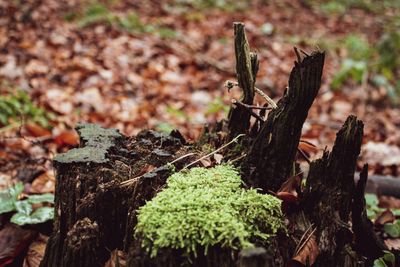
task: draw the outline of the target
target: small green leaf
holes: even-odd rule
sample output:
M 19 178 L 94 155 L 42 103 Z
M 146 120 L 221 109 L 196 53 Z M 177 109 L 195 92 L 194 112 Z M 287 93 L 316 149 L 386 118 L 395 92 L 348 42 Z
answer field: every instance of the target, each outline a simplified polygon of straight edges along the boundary
M 46 202 L 54 204 L 54 195 L 49 193 L 45 193 L 47 194 L 32 195 L 28 196 L 28 199 L 29 203 L 34 204 Z
M 385 262 L 392 263 L 394 264 L 395 262 L 395 258 L 394 254 L 389 251 L 384 251 L 385 254 L 384 254 L 383 258 Z
M 5 190 L 0 191 L 0 214 L 10 212 L 15 210 L 16 208 L 15 204 L 18 198 L 18 197 L 22 192 L 24 188 L 24 186 L 22 182 L 18 182 L 20 183 L 17 183 L 13 186 Z
M 369 206 L 377 206 L 379 202 L 378 197 L 374 194 L 365 194 L 366 205 L 367 204 Z
M 22 200 L 24 201 L 19 201 L 15 202 L 15 207 L 18 213 L 22 213 L 28 215 L 32 212 L 32 205 L 26 200 Z
M 374 263 L 373 267 L 388 267 L 385 262 L 382 258 L 379 258 L 375 260 Z
M 19 195 L 23 192 L 24 188 L 24 186 L 22 182 L 19 182 L 17 183 L 12 187 L 8 189 L 10 195 L 13 199 L 17 200 Z
M 6 213 L 15 210 L 15 200 L 11 198 L 9 193 L 7 191 L 3 191 L 1 192 L 0 193 L 0 214 Z
M 12 216 L 10 221 L 13 223 L 20 225 L 32 224 L 36 224 L 45 222 L 54 218 L 54 208 L 46 207 L 41 207 L 36 210 L 30 215 L 29 215 L 22 213 L 17 213 Z
M 388 223 L 384 225 L 384 229 L 385 233 L 387 233 L 390 237 L 395 238 L 400 237 L 400 225 L 397 223 Z

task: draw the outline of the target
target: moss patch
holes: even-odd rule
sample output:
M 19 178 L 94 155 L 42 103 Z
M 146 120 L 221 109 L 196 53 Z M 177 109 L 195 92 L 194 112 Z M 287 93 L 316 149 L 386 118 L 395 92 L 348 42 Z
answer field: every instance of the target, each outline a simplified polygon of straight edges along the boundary
M 207 253 L 208 248 L 212 246 L 218 246 L 235 250 L 252 246 L 256 243 L 263 245 L 267 245 L 270 238 L 276 234 L 279 229 L 283 227 L 283 216 L 280 209 L 281 201 L 273 196 L 260 194 L 254 189 L 246 190 L 241 187 L 242 181 L 237 171 L 230 165 L 221 165 L 210 169 L 200 168 L 194 168 L 189 171 L 175 173 L 167 179 L 167 187 L 138 210 L 138 221 L 135 231 L 135 236 L 142 239 L 142 245 L 152 257 L 156 256 L 159 250 L 163 248 L 181 249 L 189 256 L 196 257 L 200 247 Z

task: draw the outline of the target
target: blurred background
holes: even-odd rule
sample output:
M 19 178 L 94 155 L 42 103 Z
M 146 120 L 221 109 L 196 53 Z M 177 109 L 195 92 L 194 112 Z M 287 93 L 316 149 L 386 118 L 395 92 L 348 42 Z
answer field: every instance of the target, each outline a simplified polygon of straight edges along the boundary
M 3 177 L 13 178 L 20 168 L 31 162 L 51 169 L 50 161 L 53 155 L 77 145 L 78 139 L 73 129 L 77 122 L 91 122 L 120 129 L 125 135 L 134 135 L 146 127 L 168 132 L 177 127 L 191 142 L 197 139 L 204 124 L 226 118 L 231 98 L 240 96 L 239 88 L 228 92 L 223 85 L 226 80 L 235 80 L 235 69 L 232 25 L 234 21 L 244 21 L 251 48 L 259 54 L 260 67 L 256 85 L 277 101 L 282 95 L 295 59 L 294 46 L 309 52 L 319 48 L 327 53 L 322 87 L 304 127 L 303 139 L 310 141 L 322 150 L 326 146 L 331 146 L 336 132 L 349 114 L 355 114 L 366 123 L 362 159 L 371 163 L 371 172 L 396 176 L 400 176 L 400 118 L 399 114 L 400 94 L 399 68 L 400 62 L 400 0 L 284 0 L 245 1 L 239 0 L 173 0 L 165 1 L 89 0 L 85 1 L 71 0 L 2 0 L 0 5 L 0 170 Z M 0 179 L 0 184 L 4 185 L 8 179 Z M 263 100 L 257 97 L 256 102 L 262 104 Z

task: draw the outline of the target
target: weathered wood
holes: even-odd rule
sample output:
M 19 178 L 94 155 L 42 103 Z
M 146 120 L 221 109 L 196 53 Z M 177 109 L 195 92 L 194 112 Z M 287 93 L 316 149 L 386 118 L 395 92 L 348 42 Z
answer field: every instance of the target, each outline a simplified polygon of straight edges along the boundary
M 368 219 L 366 209 L 365 203 L 365 199 L 364 195 L 368 177 L 368 165 L 364 165 L 362 172 L 360 174 L 360 178 L 357 183 L 356 189 L 354 193 L 354 200 L 352 210 L 352 228 L 354 233 L 355 239 L 355 247 L 358 252 L 362 255 L 368 259 L 368 264 L 372 265 L 374 259 L 383 256 L 383 250 L 389 250 L 384 244 L 377 236 L 374 231 L 373 227 L 373 223 Z
M 349 116 L 341 129 L 337 134 L 334 146 L 331 153 L 325 151 L 321 159 L 312 162 L 304 191 L 304 196 L 301 205 L 303 211 L 310 220 L 317 228 L 316 234 L 320 253 L 316 262 L 316 266 L 354 266 L 352 265 L 347 265 L 347 261 L 353 264 L 359 260 L 354 252 L 351 248 L 352 238 L 351 228 L 349 224 L 353 197 L 355 192 L 354 177 L 357 158 L 359 154 L 362 141 L 363 131 L 363 123 L 354 116 Z
M 92 124 L 78 125 L 77 130 L 81 138 L 81 147 L 59 155 L 54 160 L 57 181 L 56 186 L 54 231 L 48 242 L 44 258 L 40 266 L 103 266 L 109 256 L 109 252 L 115 249 L 130 248 L 132 241 L 135 219 L 135 209 L 153 197 L 159 188 L 165 184 L 168 172 L 154 172 L 144 176 L 131 186 L 121 186 L 122 182 L 137 176 L 146 165 L 161 166 L 172 160 L 175 154 L 186 153 L 180 139 L 152 131 L 144 131 L 134 138 L 130 139 L 124 137 L 115 130 L 108 130 Z
M 254 187 L 260 188 L 266 192 L 269 190 L 275 191 L 279 189 L 282 183 L 289 177 L 292 170 L 303 124 L 307 116 L 309 110 L 318 92 L 320 87 L 325 55 L 325 53 L 317 51 L 306 57 L 299 62 L 296 62 L 289 79 L 289 87 L 282 98 L 278 103 L 278 107 L 270 112 L 266 122 L 264 122 L 254 142 L 246 160 L 247 162 L 244 168 L 248 175 L 246 179 L 247 184 Z
M 243 92 L 243 96 L 241 102 L 252 106 L 254 97 L 254 87 L 259 64 L 256 53 L 251 53 L 244 29 L 244 24 L 239 22 L 234 23 L 235 45 L 236 67 L 237 78 L 239 86 Z M 240 106 L 232 106 L 232 107 L 229 113 L 229 120 L 228 124 L 229 132 L 229 139 L 233 139 L 240 134 L 247 133 L 250 126 L 250 114 L 246 109 Z

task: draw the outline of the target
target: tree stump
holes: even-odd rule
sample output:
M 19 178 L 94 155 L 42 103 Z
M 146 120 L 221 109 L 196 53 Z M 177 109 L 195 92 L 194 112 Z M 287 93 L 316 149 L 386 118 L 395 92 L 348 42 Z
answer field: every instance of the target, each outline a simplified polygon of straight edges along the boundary
M 202 156 L 201 147 L 204 143 L 214 146 L 223 146 L 224 161 L 234 162 L 241 171 L 241 175 L 246 187 L 260 188 L 263 193 L 277 192 L 296 170 L 296 155 L 303 124 L 320 87 L 325 56 L 323 52 L 317 51 L 303 57 L 299 56 L 289 77 L 289 86 L 275 108 L 268 115 L 266 120 L 252 110 L 258 66 L 257 55 L 250 51 L 242 23 L 234 23 L 235 45 L 238 85 L 243 91 L 242 105 L 232 106 L 227 123 L 222 122 L 212 129 L 207 129 L 198 143 L 188 144 L 177 130 L 168 135 L 149 130 L 143 131 L 134 137 L 125 137 L 115 130 L 102 128 L 92 124 L 84 124 L 76 127 L 81 139 L 79 148 L 57 156 L 54 160 L 57 180 L 56 187 L 54 231 L 48 242 L 41 266 L 80 266 L 84 267 L 103 266 L 114 249 L 126 252 L 128 266 L 180 266 L 183 262 L 183 252 L 176 249 L 165 249 L 152 259 L 141 246 L 141 241 L 134 237 L 134 229 L 137 222 L 137 210 L 156 195 L 165 185 L 168 177 Z M 191 266 L 304 266 L 308 265 L 323 266 L 365 266 L 383 254 L 382 250 L 387 249 L 374 233 L 370 222 L 365 215 L 364 191 L 367 178 L 365 167 L 357 187 L 354 183 L 355 168 L 362 141 L 363 125 L 355 116 L 349 116 L 337 136 L 332 152 L 326 151 L 321 158 L 311 163 L 308 177 L 296 203 L 282 203 L 289 205 L 286 214 L 288 220 L 287 233 L 281 233 L 272 239 L 270 246 L 237 251 L 216 246 L 209 249 L 207 256 L 200 253 Z M 236 146 L 231 144 L 239 135 L 243 137 Z M 252 127 L 250 120 L 253 115 L 258 118 Z M 371 245 L 367 247 L 362 242 L 367 242 Z

